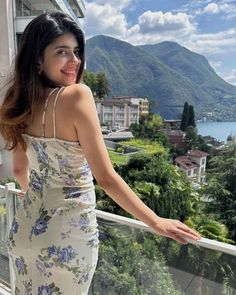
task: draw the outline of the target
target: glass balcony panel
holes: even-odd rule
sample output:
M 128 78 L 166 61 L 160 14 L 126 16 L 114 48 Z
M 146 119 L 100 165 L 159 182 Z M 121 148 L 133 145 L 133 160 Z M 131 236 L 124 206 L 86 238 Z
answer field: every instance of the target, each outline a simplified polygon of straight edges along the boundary
M 116 295 L 114 294 L 171 295 L 236 295 L 236 257 L 219 251 L 211 250 L 193 245 L 182 245 L 166 238 L 160 237 L 149 232 L 125 225 L 98 218 L 100 234 L 99 260 L 90 291 L 89 295 L 101 294 Z
M 169 239 L 158 236 L 144 229 L 136 228 L 140 227 L 135 220 L 126 219 L 121 222 L 117 220 L 117 216 L 109 214 L 108 221 L 106 212 L 98 211 L 98 221 L 100 233 L 99 260 L 89 293 L 89 295 L 114 295 L 118 294 L 137 295 L 185 295 L 236 295 L 236 246 L 232 255 L 198 246 L 189 244 L 183 245 Z M 6 200 L 3 195 L 4 190 L 0 190 L 0 282 L 10 286 L 9 263 L 7 249 L 5 243 L 7 233 Z M 17 209 L 21 201 L 19 198 L 14 195 L 13 210 Z M 224 246 L 228 244 L 220 243 Z

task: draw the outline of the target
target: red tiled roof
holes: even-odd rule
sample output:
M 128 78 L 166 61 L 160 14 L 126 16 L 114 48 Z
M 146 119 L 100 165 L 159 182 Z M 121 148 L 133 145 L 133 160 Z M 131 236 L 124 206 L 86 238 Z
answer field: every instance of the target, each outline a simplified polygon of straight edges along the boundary
M 189 152 L 188 150 L 188 155 L 191 156 L 195 157 L 199 157 L 199 158 L 208 156 L 209 154 L 205 152 L 198 150 L 190 150 Z
M 175 162 L 181 166 L 186 170 L 190 170 L 194 168 L 198 167 L 200 166 L 196 163 L 192 162 L 188 156 L 180 156 L 176 158 L 175 161 Z

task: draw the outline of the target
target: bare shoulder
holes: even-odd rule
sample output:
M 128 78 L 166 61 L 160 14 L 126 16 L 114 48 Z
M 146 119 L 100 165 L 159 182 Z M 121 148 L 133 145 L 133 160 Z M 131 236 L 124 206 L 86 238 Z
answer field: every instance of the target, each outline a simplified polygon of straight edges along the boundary
M 84 99 L 93 97 L 91 89 L 86 85 L 81 83 L 72 85 L 66 87 L 61 95 L 67 97 L 67 101 L 71 104 L 75 104 Z
M 62 104 L 63 113 L 74 121 L 74 120 L 77 121 L 79 116 L 81 118 L 82 115 L 88 116 L 92 112 L 94 112 L 96 108 L 92 92 L 89 87 L 84 84 L 80 83 L 81 84 L 76 84 L 68 86 L 63 90 L 61 95 L 63 103 Z

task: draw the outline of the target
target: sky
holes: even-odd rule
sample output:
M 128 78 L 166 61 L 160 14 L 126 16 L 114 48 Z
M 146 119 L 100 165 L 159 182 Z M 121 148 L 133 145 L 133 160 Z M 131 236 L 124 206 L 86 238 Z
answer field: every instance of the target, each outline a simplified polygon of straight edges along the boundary
M 96 35 L 107 35 L 130 43 L 134 45 L 147 44 L 155 44 L 164 41 L 174 41 L 185 47 L 206 57 L 211 65 L 218 75 L 230 83 L 236 85 L 236 0 L 217 0 L 213 1 L 209 0 L 140 0 L 86 0 L 84 2 L 86 7 L 85 18 L 81 20 L 81 24 L 85 32 L 87 39 Z

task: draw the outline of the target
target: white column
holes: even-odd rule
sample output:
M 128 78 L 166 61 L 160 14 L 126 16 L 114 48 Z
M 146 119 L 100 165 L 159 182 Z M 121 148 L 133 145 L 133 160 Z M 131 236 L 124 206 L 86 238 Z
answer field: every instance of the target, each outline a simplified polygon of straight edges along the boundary
M 0 0 L 0 53 L 1 51 L 0 58 L 0 86 L 1 90 L 2 90 L 2 87 L 6 81 L 7 75 L 9 74 L 9 70 L 15 54 L 16 47 L 15 40 L 14 17 L 14 0 Z M 11 171 L 11 154 L 8 152 L 2 150 L 2 162 L 3 162 L 0 166 L 0 178 L 10 177 L 12 176 Z M 4 144 L 3 143 L 2 139 L 0 139 L 0 147 L 2 148 Z M 2 96 L 4 91 L 1 91 L 0 101 L 2 100 Z

